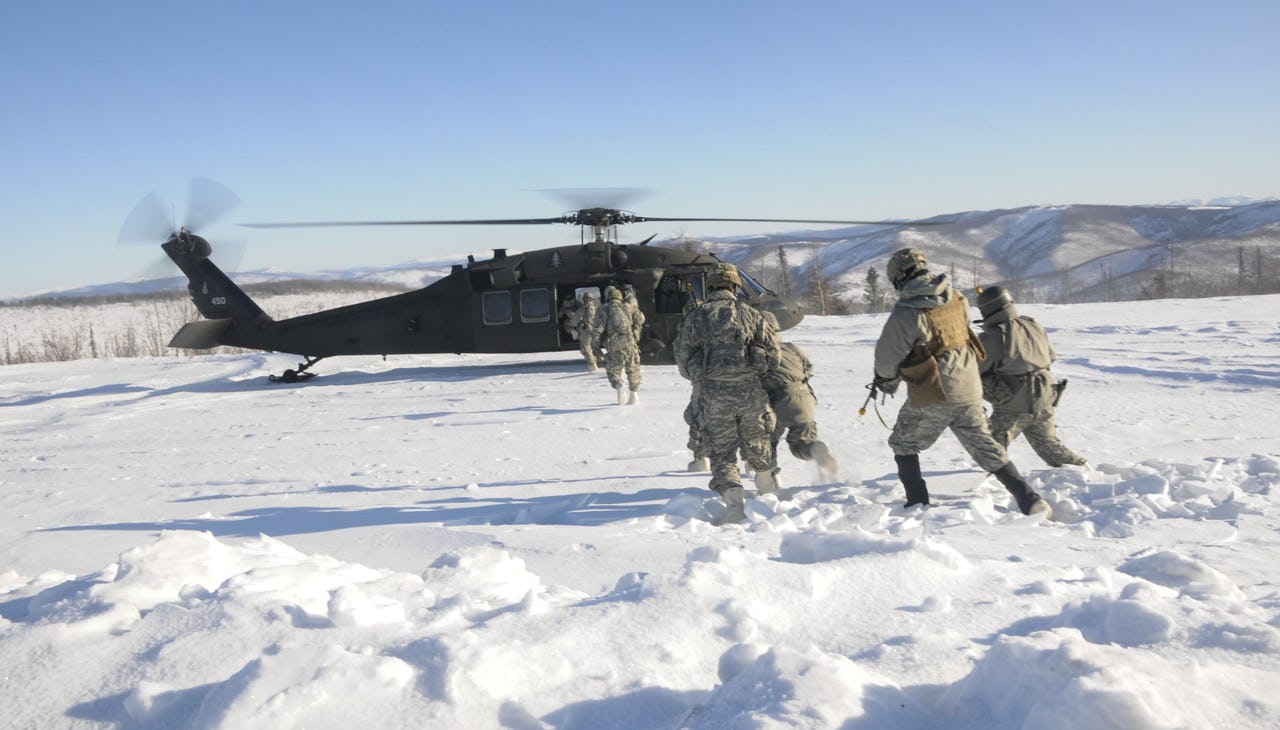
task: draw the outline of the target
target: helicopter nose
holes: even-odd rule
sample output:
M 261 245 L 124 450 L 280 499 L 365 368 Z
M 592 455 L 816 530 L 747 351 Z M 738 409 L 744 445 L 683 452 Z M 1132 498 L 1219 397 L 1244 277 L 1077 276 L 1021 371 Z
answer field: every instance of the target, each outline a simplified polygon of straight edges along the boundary
M 795 302 L 779 297 L 761 303 L 761 309 L 770 312 L 776 318 L 780 330 L 785 330 L 795 326 L 805 317 L 802 310 Z

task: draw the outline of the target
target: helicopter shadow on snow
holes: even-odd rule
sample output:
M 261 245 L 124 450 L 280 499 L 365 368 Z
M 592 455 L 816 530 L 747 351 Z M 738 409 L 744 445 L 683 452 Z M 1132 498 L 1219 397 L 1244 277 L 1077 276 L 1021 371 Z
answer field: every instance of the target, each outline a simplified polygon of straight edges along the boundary
M 705 491 L 687 487 L 652 487 L 633 492 L 602 491 L 527 497 L 489 497 L 469 494 L 421 501 L 415 505 L 381 506 L 357 508 L 316 505 L 261 507 L 226 513 L 225 517 L 193 518 L 173 520 L 70 525 L 43 528 L 43 532 L 134 531 L 157 533 L 167 530 L 189 530 L 207 532 L 219 538 L 247 538 L 262 535 L 277 537 L 352 529 L 416 524 L 449 527 L 489 525 L 600 526 L 609 523 L 660 516 L 669 502 L 678 496 Z M 673 477 L 683 473 L 671 472 Z
M 259 384 L 265 387 L 315 387 L 361 385 L 403 381 L 416 382 L 465 382 L 517 374 L 554 374 L 568 377 L 579 376 L 602 377 L 587 372 L 583 363 L 565 360 L 542 360 L 529 362 L 514 361 L 486 364 L 444 365 L 431 365 L 397 368 L 381 371 L 365 371 L 353 370 L 322 373 L 307 381 L 291 384 L 264 380 Z
M 179 384 L 156 387 L 130 382 L 109 383 L 80 389 L 20 396 L 0 401 L 0 408 L 30 406 L 58 400 L 74 400 L 84 398 L 119 398 L 121 404 L 159 398 L 179 394 L 224 394 L 266 391 L 283 388 L 304 388 L 381 384 L 399 382 L 463 382 L 523 373 L 544 373 L 561 377 L 598 376 L 586 372 L 583 364 L 566 360 L 551 360 L 439 366 L 422 366 L 399 368 L 382 371 L 338 371 L 295 383 L 276 382 L 257 375 L 246 377 L 250 372 L 266 368 L 263 357 L 249 356 L 243 368 Z

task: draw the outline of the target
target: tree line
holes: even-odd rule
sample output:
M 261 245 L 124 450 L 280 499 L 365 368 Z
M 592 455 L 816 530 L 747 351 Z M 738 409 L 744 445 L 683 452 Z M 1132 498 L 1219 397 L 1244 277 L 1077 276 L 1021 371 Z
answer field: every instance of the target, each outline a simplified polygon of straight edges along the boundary
M 1190 261 L 1180 262 L 1169 248 L 1162 251 L 1159 266 L 1119 276 L 1106 261 L 1062 269 L 1050 276 L 1002 279 L 987 262 L 975 255 L 966 261 L 937 264 L 936 270 L 948 272 L 955 287 L 972 294 L 980 286 L 999 283 L 1007 288 L 1017 301 L 1057 304 L 1252 295 L 1280 293 L 1280 266 L 1261 244 L 1237 247 L 1235 270 L 1205 269 Z M 861 277 L 844 272 L 832 274 L 825 270 L 818 246 L 812 246 L 808 263 L 802 267 L 792 266 L 786 247 L 779 246 L 772 256 L 758 257 L 748 271 L 773 292 L 800 300 L 809 314 L 845 314 L 885 312 L 892 308 L 897 296 L 883 273 L 883 266 L 869 266 Z
M 200 318 L 198 312 L 186 292 L 170 291 L 151 293 L 109 295 L 86 297 L 37 297 L 0 304 L 0 365 L 65 361 L 90 358 L 123 358 L 168 356 L 197 353 L 169 348 L 167 344 L 183 324 Z M 291 280 L 245 285 L 244 290 L 280 319 L 405 291 L 405 287 L 375 282 L 357 282 L 330 280 Z M 239 352 L 238 348 L 219 347 L 206 352 L 222 353 Z

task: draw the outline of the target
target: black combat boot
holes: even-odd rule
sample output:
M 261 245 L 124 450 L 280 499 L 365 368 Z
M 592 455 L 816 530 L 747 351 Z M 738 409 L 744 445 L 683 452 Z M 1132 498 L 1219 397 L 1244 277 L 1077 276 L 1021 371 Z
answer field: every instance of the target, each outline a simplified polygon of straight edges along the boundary
M 1013 463 L 1009 462 L 994 473 L 994 475 L 1014 497 L 1021 512 L 1025 515 L 1047 512 L 1046 519 L 1052 519 L 1052 510 L 1046 501 L 1030 487 Z
M 906 494 L 906 500 L 905 507 L 909 508 L 918 504 L 929 505 L 930 501 L 926 483 L 922 476 L 918 454 L 902 455 L 895 455 L 899 478 L 903 484 Z

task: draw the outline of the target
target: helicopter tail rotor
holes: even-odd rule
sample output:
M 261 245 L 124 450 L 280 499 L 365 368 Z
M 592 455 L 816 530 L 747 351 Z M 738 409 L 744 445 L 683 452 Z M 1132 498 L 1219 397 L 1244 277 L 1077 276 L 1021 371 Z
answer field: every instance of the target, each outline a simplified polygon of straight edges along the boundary
M 200 258 L 206 258 L 212 253 L 212 245 L 197 233 L 214 225 L 240 202 L 238 196 L 224 185 L 208 178 L 194 178 L 189 181 L 183 225 L 178 225 L 173 207 L 157 192 L 150 193 L 136 204 L 123 223 L 117 237 L 117 245 L 149 245 L 174 243 L 180 248 Z M 173 263 L 166 255 L 145 267 L 136 278 L 146 280 L 166 277 L 173 272 Z M 236 264 L 228 266 L 228 270 L 235 270 L 247 247 L 241 235 L 237 240 L 225 241 L 220 245 Z
M 157 192 L 152 192 L 139 201 L 124 220 L 117 237 L 117 245 L 134 244 L 145 244 L 150 245 L 167 239 L 177 227 L 173 219 L 171 211 Z
M 224 185 L 208 178 L 192 178 L 189 184 L 185 226 L 189 231 L 198 232 L 205 230 L 221 219 L 241 202 L 239 197 Z
M 199 233 L 214 225 L 241 201 L 227 186 L 207 178 L 192 178 L 189 183 L 187 202 L 182 224 L 178 224 L 173 208 L 156 192 L 150 193 L 136 204 L 123 223 L 117 237 L 117 244 L 143 244 L 152 245 L 184 232 L 191 234 Z

